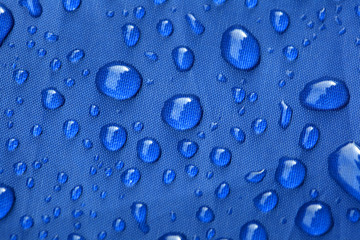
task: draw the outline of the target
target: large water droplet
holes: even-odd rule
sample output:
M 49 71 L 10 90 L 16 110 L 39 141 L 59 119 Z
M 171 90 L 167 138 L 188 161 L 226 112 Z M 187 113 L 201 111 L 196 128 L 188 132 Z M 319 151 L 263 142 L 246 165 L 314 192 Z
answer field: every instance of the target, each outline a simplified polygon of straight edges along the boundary
M 25 7 L 29 12 L 30 16 L 34 17 L 35 18 L 40 17 L 42 13 L 42 7 L 39 1 L 40 0 L 19 0 L 19 5 Z
M 211 162 L 218 166 L 223 167 L 225 167 L 229 165 L 231 161 L 231 153 L 228 149 L 220 147 L 214 147 L 211 152 L 210 155 Z
M 320 133 L 319 129 L 314 125 L 312 124 L 306 124 L 303 129 L 300 135 L 299 142 L 300 145 L 303 149 L 308 150 L 309 150 L 315 147 L 315 146 L 318 141 Z
M 150 229 L 147 223 L 147 213 L 148 211 L 147 206 L 145 203 L 141 202 L 134 202 L 131 206 L 131 212 L 135 220 L 138 224 L 139 229 L 144 233 L 148 233 Z
M 248 222 L 241 227 L 240 234 L 240 240 L 267 240 L 268 238 L 267 233 L 263 225 L 257 221 L 253 220 L 253 221 Z
M 139 170 L 135 168 L 131 168 L 126 170 L 121 174 L 121 180 L 123 184 L 127 187 L 132 187 L 136 185 L 140 179 L 141 177 Z
M 264 169 L 263 169 L 259 171 L 255 171 L 249 172 L 250 173 L 246 174 L 245 179 L 247 182 L 254 183 L 258 183 L 262 181 L 266 174 L 266 170 Z
M 349 142 L 337 148 L 334 152 L 329 155 L 328 160 L 328 169 L 331 176 L 346 192 L 355 198 L 360 202 L 360 149 L 358 145 L 354 142 Z
M 324 234 L 328 232 L 332 228 L 333 224 L 332 214 L 330 207 L 326 204 L 322 202 L 318 201 L 310 201 L 301 206 L 298 211 L 295 220 L 296 225 L 301 229 L 308 234 L 312 236 L 319 236 Z
M 171 233 L 167 233 L 161 236 L 158 240 L 187 240 L 186 236 L 184 234 L 176 232 L 169 232 Z
M 143 161 L 147 163 L 152 163 L 158 160 L 161 154 L 161 149 L 159 144 L 155 139 L 146 137 L 148 138 L 144 138 L 138 141 L 137 146 L 137 154 L 139 158 Z
M 183 46 L 179 46 L 179 47 L 174 48 L 172 52 L 172 57 L 175 65 L 178 71 L 184 72 L 185 71 L 189 71 L 192 67 L 194 63 L 194 55 L 191 49 L 187 47 Z
M 113 61 L 101 67 L 98 71 L 96 75 L 96 80 L 95 80 L 97 88 L 100 92 L 106 95 L 115 99 L 120 100 L 128 99 L 136 95 L 140 88 L 142 84 L 142 78 L 139 72 L 135 68 L 128 64 L 118 61 Z
M 192 158 L 195 155 L 199 148 L 197 143 L 193 141 L 186 139 L 182 139 L 184 140 L 179 141 L 177 147 L 178 152 L 184 157 L 188 159 Z
M 5 5 L 0 3 L 0 24 L 1 22 L 0 29 L 0 46 L 1 46 L 3 42 L 8 35 L 11 31 L 13 27 L 14 23 L 14 19 L 12 13 Z
M 100 138 L 102 143 L 104 147 L 110 151 L 117 151 L 121 149 L 125 143 L 127 138 L 127 133 L 125 129 L 121 126 L 117 124 L 113 123 L 112 124 L 108 124 L 103 126 L 100 131 Z
M 289 17 L 287 13 L 281 10 L 271 10 L 270 15 L 270 21 L 275 31 L 281 34 L 287 30 L 289 23 Z
M 213 211 L 210 207 L 206 206 L 201 206 L 196 213 L 196 216 L 199 221 L 205 223 L 209 223 L 213 221 L 215 217 L 215 215 Z
M 72 12 L 76 10 L 80 7 L 81 3 L 81 0 L 62 0 L 63 5 L 64 9 L 68 12 Z
M 189 25 L 191 29 L 195 34 L 200 35 L 204 32 L 205 29 L 201 22 L 191 13 L 189 13 L 185 15 L 185 18 Z
M 260 60 L 260 48 L 259 44 L 257 40 L 248 30 L 243 27 L 239 25 L 233 25 L 224 32 L 222 36 L 221 45 L 221 54 L 225 61 L 226 61 L 234 67 L 241 70 L 250 70 L 257 66 Z
M 68 235 L 67 240 L 87 240 L 82 236 L 80 235 L 75 233 L 72 233 Z
M 306 172 L 306 168 L 305 167 L 300 160 L 292 158 L 291 158 L 284 157 L 279 160 L 279 164 L 276 170 L 275 178 L 283 187 L 291 189 L 295 188 L 299 186 L 303 183 L 305 176 Z
M 63 125 L 63 131 L 65 135 L 68 139 L 74 138 L 77 134 L 79 130 L 79 125 L 77 121 L 75 120 L 67 120 Z
M 0 184 L 0 219 L 2 219 L 9 213 L 13 206 L 15 201 L 15 195 L 14 190 L 10 187 L 6 185 L 2 184 Z
M 306 84 L 304 88 L 300 93 L 300 103 L 305 107 L 312 110 L 318 110 L 322 111 L 331 110 L 338 110 L 345 107 L 348 104 L 350 97 L 349 91 L 344 81 L 329 77 L 323 77 L 316 80 L 314 80 Z
M 291 107 L 289 106 L 282 100 L 279 105 L 280 107 L 281 113 L 279 121 L 279 125 L 284 129 L 285 129 L 289 126 L 291 121 L 292 115 L 293 112 Z
M 253 201 L 254 201 L 255 206 L 261 211 L 265 213 L 271 211 L 276 206 L 278 201 L 278 197 L 275 191 L 267 191 L 263 193 L 262 193 L 255 197 Z
M 188 94 L 178 94 L 180 95 L 175 95 L 166 101 L 165 102 L 161 112 L 162 120 L 166 123 L 173 128 L 177 130 L 187 130 L 192 128 L 199 124 L 202 116 L 202 108 L 200 103 L 200 99 L 197 96 Z
M 140 31 L 138 27 L 136 25 L 132 24 L 125 24 L 122 28 L 122 32 L 124 41 L 127 46 L 132 47 L 136 45 L 140 37 Z
M 42 104 L 45 109 L 53 110 L 61 107 L 65 103 L 65 99 L 63 95 L 55 88 L 49 88 L 42 90 L 41 94 L 42 98 Z

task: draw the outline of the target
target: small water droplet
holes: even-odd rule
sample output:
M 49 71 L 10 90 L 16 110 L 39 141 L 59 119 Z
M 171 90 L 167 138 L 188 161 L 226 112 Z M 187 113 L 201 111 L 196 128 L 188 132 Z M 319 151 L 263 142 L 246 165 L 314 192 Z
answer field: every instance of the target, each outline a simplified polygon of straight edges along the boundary
M 199 221 L 203 223 L 209 223 L 213 221 L 214 221 L 215 215 L 213 211 L 210 207 L 206 206 L 201 206 L 196 213 L 196 216 Z
M 217 187 L 215 191 L 215 195 L 220 199 L 224 199 L 228 196 L 230 192 L 230 188 L 228 183 L 227 182 L 223 182 L 221 183 L 220 183 L 218 187 Z
M 42 104 L 45 109 L 54 110 L 60 108 L 65 103 L 65 99 L 63 95 L 55 88 L 49 88 L 42 90 L 41 94 L 42 98 Z
M 272 190 L 271 191 L 267 191 L 256 196 L 253 201 L 256 208 L 265 213 L 270 211 L 275 208 L 278 202 L 278 197 L 276 192 Z
M 195 155 L 199 148 L 197 143 L 193 141 L 186 139 L 182 139 L 184 140 L 179 141 L 177 147 L 178 152 L 184 157 L 188 159 L 192 158 Z
M 282 100 L 279 105 L 280 107 L 281 113 L 279 121 L 279 125 L 284 129 L 286 129 L 290 124 L 292 117 L 292 112 L 293 114 L 292 108 L 285 103 L 284 100 Z
M 125 24 L 122 28 L 123 39 L 125 43 L 128 47 L 132 47 L 136 45 L 140 37 L 140 31 L 138 27 L 136 25 L 132 24 Z
M 194 63 L 194 55 L 193 51 L 189 48 L 184 46 L 181 46 L 174 48 L 172 52 L 172 57 L 175 65 L 178 71 L 182 72 L 189 71 L 192 67 Z
M 142 139 L 137 142 L 137 154 L 138 156 L 143 162 L 148 163 L 152 163 L 157 161 L 160 157 L 161 153 L 161 149 L 159 144 L 156 140 L 152 138 L 147 137 Z
M 77 63 L 83 59 L 85 55 L 84 51 L 80 49 L 74 49 L 74 50 L 70 52 L 67 56 L 67 60 L 72 63 Z
M 15 200 L 15 193 L 13 189 L 9 186 L 2 184 L 0 184 L 0 219 L 3 219 L 11 210 L 14 204 Z
M 245 6 L 250 9 L 255 8 L 257 6 L 258 2 L 258 0 L 245 0 Z
M 360 210 L 357 208 L 351 208 L 347 210 L 346 216 L 348 220 L 354 223 L 358 222 L 360 219 Z
M 14 81 L 15 81 L 20 85 L 22 84 L 28 79 L 29 73 L 28 71 L 22 69 L 18 69 L 13 72 L 13 77 Z
M 286 46 L 283 50 L 283 52 L 285 56 L 289 61 L 293 61 L 297 59 L 298 55 L 298 50 L 295 46 L 291 45 Z
M 318 141 L 320 133 L 319 129 L 314 125 L 312 124 L 306 124 L 303 129 L 300 135 L 299 141 L 299 145 L 304 149 L 306 150 L 310 150 L 315 147 L 315 146 Z
M 32 217 L 28 215 L 25 215 L 20 218 L 20 223 L 21 227 L 25 230 L 30 228 L 34 225 L 34 221 Z
M 172 20 L 166 19 L 160 19 L 156 26 L 157 30 L 161 36 L 166 37 L 170 36 L 173 32 L 173 25 L 171 21 Z
M 168 169 L 164 171 L 163 176 L 163 182 L 166 184 L 170 184 L 175 180 L 176 176 L 176 175 L 175 171 L 171 169 Z
M 265 131 L 267 127 L 267 122 L 266 120 L 261 118 L 258 118 L 256 119 L 252 122 L 251 127 L 255 133 L 255 134 L 259 135 L 265 132 Z
M 287 30 L 289 23 L 289 17 L 287 13 L 281 10 L 271 10 L 270 15 L 270 21 L 275 31 L 281 34 L 282 33 L 283 33 Z
M 259 171 L 252 171 L 246 174 L 245 179 L 247 182 L 252 183 L 257 183 L 261 182 L 264 178 L 266 174 L 266 169 L 263 169 Z
M 132 187 L 136 185 L 140 179 L 141 177 L 139 170 L 135 168 L 131 168 L 126 170 L 121 174 L 121 180 L 123 184 L 127 187 Z
M 64 9 L 68 12 L 71 12 L 75 11 L 79 8 L 81 4 L 81 0 L 62 0 L 63 5 Z
M 81 196 L 83 191 L 83 187 L 80 185 L 75 186 L 73 189 L 72 188 L 70 195 L 71 193 L 71 198 L 73 201 L 78 200 Z
M 102 127 L 100 131 L 100 139 L 103 145 L 107 150 L 112 151 L 117 151 L 121 149 L 124 145 L 127 139 L 127 134 L 126 130 L 122 126 L 115 124 L 107 124 Z
M 192 13 L 189 13 L 185 15 L 185 18 L 191 29 L 195 34 L 200 35 L 204 32 L 205 28 L 203 25 Z
M 67 120 L 63 125 L 63 131 L 65 135 L 68 139 L 74 138 L 77 134 L 79 130 L 79 125 L 77 121 L 75 120 Z
M 139 229 L 145 234 L 147 234 L 148 233 L 150 229 L 147 223 L 147 215 L 148 209 L 146 204 L 142 202 L 134 202 L 131 206 L 131 213 L 138 224 Z

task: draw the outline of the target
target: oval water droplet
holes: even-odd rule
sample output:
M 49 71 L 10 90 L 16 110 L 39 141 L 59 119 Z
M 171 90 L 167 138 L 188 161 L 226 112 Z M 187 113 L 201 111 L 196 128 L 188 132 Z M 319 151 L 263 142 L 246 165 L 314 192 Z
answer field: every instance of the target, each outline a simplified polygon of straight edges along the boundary
M 101 67 L 97 72 L 95 80 L 97 88 L 100 92 L 108 96 L 118 100 L 123 100 L 128 99 L 136 95 L 141 87 L 142 83 L 142 78 L 139 72 L 135 68 L 128 64 L 118 61 L 113 61 Z
M 290 124 L 292 117 L 292 112 L 293 114 L 292 108 L 285 103 L 284 100 L 282 100 L 279 105 L 280 107 L 281 113 L 279 121 L 279 125 L 284 129 L 286 129 Z
M 118 218 L 114 220 L 113 225 L 113 229 L 117 232 L 123 232 L 125 230 L 126 224 L 124 220 L 120 218 Z
M 206 206 L 201 206 L 196 213 L 196 216 L 199 221 L 203 223 L 209 223 L 213 221 L 214 221 L 215 215 L 213 211 L 210 207 Z
M 85 55 L 84 51 L 80 49 L 74 49 L 74 50 L 70 52 L 67 56 L 68 61 L 72 63 L 76 63 L 83 59 Z
M 161 149 L 159 144 L 156 140 L 152 138 L 147 137 L 142 139 L 137 142 L 137 154 L 139 158 L 143 161 L 147 163 L 152 163 L 157 161 L 160 157 L 161 153 Z
M 293 61 L 297 59 L 298 55 L 298 50 L 295 46 L 291 45 L 286 46 L 283 50 L 283 52 L 285 56 L 289 61 Z
M 82 236 L 80 235 L 75 233 L 72 233 L 68 235 L 67 240 L 87 240 Z
M 245 140 L 246 136 L 244 131 L 237 127 L 233 127 L 230 129 L 230 133 L 233 137 L 238 143 L 243 143 Z
M 170 184 L 175 180 L 176 176 L 176 174 L 174 170 L 168 169 L 169 170 L 165 170 L 163 174 L 163 182 L 166 184 Z
M 29 73 L 28 71 L 22 69 L 18 69 L 13 72 L 13 79 L 20 85 L 22 84 L 28 79 Z
M 258 118 L 256 119 L 252 122 L 251 127 L 255 133 L 255 134 L 259 135 L 265 132 L 265 131 L 267 127 L 267 122 L 266 120 L 261 118 Z
M 194 55 L 191 49 L 187 47 L 183 46 L 179 46 L 179 47 L 174 48 L 172 52 L 172 57 L 175 65 L 178 71 L 182 72 L 189 71 L 192 67 L 194 63 Z
M 187 240 L 186 236 L 184 234 L 177 232 L 169 232 L 171 233 L 167 233 L 161 236 L 158 240 Z
M 45 109 L 54 110 L 60 108 L 65 103 L 65 99 L 63 95 L 55 88 L 49 88 L 42 90 L 41 94 L 42 100 L 42 104 Z
M 228 183 L 227 182 L 224 182 L 220 183 L 218 187 L 215 190 L 215 195 L 220 199 L 224 199 L 228 196 L 230 192 L 230 188 Z
M 139 29 L 136 25 L 132 24 L 125 24 L 122 28 L 123 39 L 126 45 L 130 47 L 132 47 L 136 45 L 140 37 L 140 31 Z
M 260 47 L 258 41 L 248 30 L 243 27 L 239 25 L 233 25 L 224 32 L 222 36 L 221 45 L 221 53 L 224 60 L 234 67 L 241 70 L 250 70 L 256 67 L 260 60 Z
M 276 192 L 272 190 L 271 191 L 267 191 L 263 193 L 260 194 L 253 199 L 255 200 L 253 200 L 256 207 L 257 208 L 261 211 L 265 213 L 270 211 L 275 208 L 278 202 L 278 197 Z
M 80 185 L 75 186 L 70 192 L 71 198 L 73 201 L 78 200 L 81 196 L 83 191 L 83 187 Z
M 140 6 L 139 6 L 135 8 L 134 9 L 134 14 L 137 19 L 142 19 L 145 15 L 146 12 L 144 7 Z
M 231 161 L 231 153 L 228 149 L 220 147 L 214 147 L 211 152 L 210 154 L 210 158 L 213 164 L 214 164 L 221 167 L 225 167 L 229 165 Z
M 19 5 L 25 7 L 29 12 L 30 16 L 34 17 L 35 18 L 40 17 L 42 13 L 42 5 L 41 5 L 39 0 L 19 0 Z
M 21 227 L 25 230 L 30 228 L 34 225 L 34 221 L 32 217 L 28 215 L 25 215 L 20 218 L 20 223 Z
M 148 209 L 146 204 L 142 202 L 134 202 L 131 206 L 131 213 L 138 224 L 139 229 L 145 234 L 149 232 L 149 227 L 147 223 L 147 215 Z
M 275 178 L 279 184 L 280 183 L 283 187 L 291 189 L 296 188 L 302 184 L 304 180 L 306 173 L 306 169 L 302 162 L 300 160 L 292 158 L 284 157 L 283 157 L 279 160 L 279 164 L 276 170 L 275 177 Z
M 11 31 L 14 25 L 14 19 L 12 13 L 4 4 L 0 3 L 0 21 L 1 25 L 0 30 L 0 46 L 2 45 L 5 39 Z
M 166 19 L 161 19 L 157 24 L 156 28 L 160 35 L 166 37 L 170 36 L 173 32 L 173 25 L 171 21 L 172 20 Z
M 19 141 L 15 138 L 9 138 L 6 143 L 5 145 L 6 145 L 8 151 L 11 152 L 15 151 L 18 147 L 19 145 Z
M 246 93 L 244 89 L 243 88 L 235 87 L 233 89 L 232 87 L 232 92 L 233 98 L 235 103 L 239 104 L 240 103 L 245 99 Z
M 113 123 L 111 123 L 103 126 L 100 131 L 100 139 L 103 145 L 107 150 L 112 151 L 117 151 L 121 149 L 125 143 L 127 139 L 127 134 L 126 129 L 121 126 L 117 124 Z
M 246 174 L 245 179 L 247 182 L 253 183 L 257 183 L 261 182 L 264 178 L 266 174 L 266 169 L 263 169 L 259 171 L 255 171 L 249 172 L 250 173 Z
M 81 3 L 81 0 L 62 0 L 63 5 L 64 9 L 68 12 L 72 12 L 76 10 L 80 7 Z
M 199 124 L 202 117 L 202 108 L 200 103 L 200 99 L 197 96 L 189 94 L 178 94 L 170 98 L 165 102 L 161 112 L 162 120 L 166 123 L 173 128 L 177 130 L 182 130 L 180 131 L 191 129 Z
M 14 204 L 15 200 L 15 193 L 13 189 L 13 188 L 3 184 L 0 184 L 0 220 L 4 218 L 11 210 Z
M 185 18 L 191 29 L 195 34 L 200 35 L 204 32 L 205 28 L 203 25 L 192 13 L 189 13 L 185 15 Z
M 270 15 L 270 21 L 275 31 L 281 34 L 282 33 L 283 33 L 287 30 L 289 23 L 290 20 L 288 14 L 285 12 L 281 10 L 271 10 Z
M 131 168 L 126 170 L 121 174 L 121 180 L 123 184 L 127 187 L 132 187 L 136 185 L 140 179 L 141 177 L 139 170 L 135 168 Z
M 346 216 L 348 220 L 354 223 L 358 222 L 360 219 L 360 210 L 357 208 L 351 208 L 347 210 Z
M 260 223 L 257 221 L 253 220 L 251 221 L 246 223 L 241 227 L 240 234 L 240 240 L 268 240 L 267 232 L 266 231 L 264 226 Z
M 79 125 L 77 121 L 75 120 L 67 120 L 63 125 L 63 131 L 65 135 L 68 139 L 74 138 L 77 134 L 79 130 Z
M 318 201 L 311 201 L 302 205 L 299 209 L 296 216 L 295 221 L 296 225 L 306 233 L 312 236 L 320 236 L 328 232 L 332 228 L 333 224 L 332 214 L 330 207 L 326 204 L 322 202 Z
M 247 8 L 251 9 L 256 7 L 258 2 L 258 0 L 245 0 L 245 4 Z
M 184 140 L 179 141 L 177 147 L 178 152 L 184 157 L 188 159 L 192 158 L 195 155 L 199 148 L 197 143 L 193 141 L 186 139 L 182 139 Z
M 315 147 L 315 146 L 318 141 L 320 133 L 319 129 L 314 125 L 312 124 L 306 124 L 303 129 L 300 135 L 299 142 L 299 144 L 303 149 L 308 150 L 309 150 Z
M 350 97 L 349 91 L 344 81 L 329 77 L 323 77 L 316 80 L 314 80 L 306 84 L 304 88 L 300 93 L 300 103 L 308 109 L 313 110 L 325 111 L 330 110 L 338 110 L 345 107 L 348 104 Z

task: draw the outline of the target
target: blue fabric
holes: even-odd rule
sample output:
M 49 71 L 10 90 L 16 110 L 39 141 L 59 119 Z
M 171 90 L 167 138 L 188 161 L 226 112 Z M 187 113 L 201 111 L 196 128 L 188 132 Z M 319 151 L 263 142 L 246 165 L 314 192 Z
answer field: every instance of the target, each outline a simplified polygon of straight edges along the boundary
M 350 167 L 340 179 L 328 171 L 329 155 L 351 140 L 360 143 L 359 118 L 360 86 L 358 66 L 359 18 L 355 1 L 264 1 L 235 0 L 219 1 L 147 0 L 137 1 L 83 0 L 78 8 L 79 1 L 41 0 L 1 0 L 13 15 L 14 26 L 0 48 L 0 106 L 1 114 L 0 183 L 13 189 L 15 200 L 11 210 L 0 222 L 0 239 L 24 240 L 45 239 L 95 239 L 154 240 L 170 232 L 176 232 L 189 239 L 216 239 L 221 237 L 235 239 L 318 239 L 336 240 L 357 239 L 360 231 L 356 208 L 360 208 L 359 196 L 358 157 L 354 152 L 350 163 L 343 159 L 339 163 Z M 327 104 L 324 111 L 304 106 L 300 101 L 300 93 L 309 82 L 323 78 L 343 81 L 349 92 L 349 99 L 331 99 L 346 95 L 342 85 L 318 105 Z M 251 34 L 250 42 L 242 42 L 253 51 L 248 57 L 235 61 L 221 47 L 223 33 L 233 25 L 240 26 Z M 194 103 L 179 122 L 169 125 L 162 115 L 163 104 L 175 95 L 198 97 L 202 110 Z M 112 62 L 125 63 L 117 76 L 131 75 L 127 88 L 121 93 L 121 82 L 107 85 L 108 90 L 100 90 L 95 80 L 99 69 Z M 314 220 L 321 228 L 301 227 L 306 208 L 315 200 L 323 204 L 323 219 Z M 295 159 L 300 173 L 289 183 L 276 172 L 280 161 Z M 281 33 L 273 28 L 283 29 L 286 20 L 279 20 L 274 27 L 270 20 L 271 10 L 283 10 L 289 18 L 287 29 Z M 246 229 L 254 223 L 263 226 L 257 238 L 246 238 Z M 304 141 L 299 140 L 305 126 L 315 126 L 319 133 L 317 141 L 314 130 Z M 184 139 L 194 142 L 187 151 L 178 144 Z M 13 196 L 7 192 L 1 201 L 9 203 Z M 183 52 L 172 53 L 176 47 L 186 47 Z M 0 24 L 12 22 L 8 17 L 0 19 Z M 294 49 L 282 50 L 290 44 L 298 50 L 295 54 Z M 108 95 L 111 87 L 117 100 Z M 0 211 L 6 211 L 9 205 L 3 204 Z M 171 20 L 172 26 L 167 22 L 157 24 L 164 19 Z M 343 180 L 351 173 L 354 180 Z M 100 132 L 103 126 L 107 128 L 100 138 Z M 248 176 L 251 171 L 265 171 Z M 287 169 L 284 162 L 279 171 Z M 141 75 L 141 87 L 137 73 Z M 136 78 L 136 86 L 130 84 Z

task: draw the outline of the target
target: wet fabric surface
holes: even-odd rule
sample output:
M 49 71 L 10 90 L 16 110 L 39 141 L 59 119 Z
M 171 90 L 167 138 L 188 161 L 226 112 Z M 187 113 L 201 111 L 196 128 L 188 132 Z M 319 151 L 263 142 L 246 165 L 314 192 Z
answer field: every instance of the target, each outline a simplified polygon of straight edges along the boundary
M 91 239 L 157 239 L 170 232 L 177 233 L 179 239 L 263 239 L 355 239 L 360 233 L 358 218 L 360 204 L 359 125 L 359 25 L 357 2 L 348 1 L 257 1 L 230 0 L 220 1 L 143 0 L 139 1 L 83 0 L 77 9 L 77 1 L 43 0 L 2 0 L 0 39 L 4 38 L 0 51 L 0 72 L 1 148 L 0 239 Z M 9 17 L 8 11 L 13 15 L 13 28 Z

